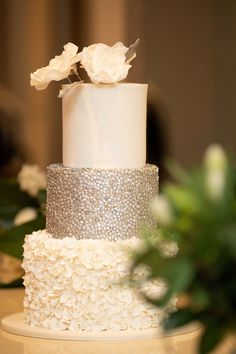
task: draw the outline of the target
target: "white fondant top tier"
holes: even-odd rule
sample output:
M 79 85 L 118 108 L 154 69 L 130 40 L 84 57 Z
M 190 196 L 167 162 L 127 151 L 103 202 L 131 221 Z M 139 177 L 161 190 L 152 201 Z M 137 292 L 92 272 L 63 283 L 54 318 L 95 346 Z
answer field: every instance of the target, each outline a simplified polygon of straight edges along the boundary
M 82 84 L 78 83 L 65 93 L 63 97 L 63 165 L 67 167 L 84 168 L 139 168 L 144 166 L 146 162 L 146 113 L 147 91 L 148 85 L 144 84 L 137 84 L 123 83 L 114 85 L 106 84 L 95 85 L 93 84 Z

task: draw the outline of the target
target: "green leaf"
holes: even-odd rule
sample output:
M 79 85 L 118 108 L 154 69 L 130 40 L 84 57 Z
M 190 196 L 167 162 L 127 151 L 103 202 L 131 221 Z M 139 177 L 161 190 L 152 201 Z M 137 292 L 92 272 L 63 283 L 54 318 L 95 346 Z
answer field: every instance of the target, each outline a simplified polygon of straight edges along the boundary
M 177 243 L 181 241 L 181 235 L 175 231 L 172 230 L 170 231 L 164 228 L 161 228 L 161 226 L 158 230 L 158 234 L 160 242 L 163 241 L 170 241 L 177 242 Z
M 228 225 L 219 230 L 218 235 L 218 237 L 222 240 L 220 240 L 222 245 L 223 242 L 228 249 L 231 254 L 236 258 L 236 223 L 235 223 Z
M 13 180 L 0 180 L 0 219 L 5 220 L 11 220 L 14 218 L 18 211 L 25 207 L 32 206 L 34 207 L 38 207 L 36 200 L 32 198 L 28 195 L 20 190 L 19 186 L 17 182 Z
M 196 214 L 200 212 L 202 207 L 200 199 L 196 191 L 191 188 L 181 187 L 173 185 L 167 185 L 165 189 L 166 194 L 171 203 L 176 210 L 181 213 L 185 213 L 187 215 L 191 215 L 191 216 Z
M 45 218 L 43 215 L 39 214 L 37 218 L 31 221 L 4 231 L 0 231 L 0 251 L 7 254 L 20 259 L 22 258 L 23 250 L 22 248 L 23 246 L 25 235 L 28 234 L 32 233 L 34 231 L 45 228 Z
M 159 258 L 160 260 L 160 253 L 157 249 L 153 247 L 149 247 L 148 249 L 141 253 L 136 253 L 136 258 L 131 270 L 133 270 L 140 265 L 145 265 L 151 269 L 155 269 L 155 268 L 157 264 Z
M 152 244 L 149 239 L 156 234 L 157 228 L 153 228 L 150 237 L 147 233 L 146 251 L 134 258 L 134 266 L 146 265 L 151 272 L 139 282 L 133 282 L 141 288 L 146 282 L 156 278 L 164 279 L 167 284 L 167 291 L 160 299 L 157 295 L 152 298 L 146 298 L 156 306 L 164 306 L 175 293 L 185 293 L 190 300 L 185 306 L 185 312 L 180 312 L 170 317 L 169 327 L 176 326 L 191 320 L 191 313 L 193 312 L 197 321 L 201 322 L 205 326 L 206 330 L 201 343 L 201 353 L 207 353 L 216 345 L 231 328 L 235 331 L 236 325 L 236 229 L 236 165 L 229 160 L 227 170 L 225 182 L 220 202 L 216 202 L 210 199 L 207 192 L 204 168 L 196 169 L 188 175 L 180 168 L 175 166 L 171 168 L 180 183 L 176 184 L 170 183 L 163 190 L 165 196 L 168 200 L 173 211 L 173 219 L 171 224 L 158 230 L 160 235 L 156 244 Z M 167 258 L 160 252 L 162 240 L 169 240 L 170 236 L 178 240 L 179 253 L 175 256 Z
M 41 189 L 43 190 L 40 190 L 37 197 L 40 205 L 45 204 L 46 204 L 47 193 L 45 189 Z
M 194 275 L 194 268 L 192 262 L 186 257 L 178 255 L 176 257 L 168 258 L 163 259 L 159 266 L 152 269 L 153 276 L 158 277 L 164 278 L 168 283 L 169 288 L 174 292 L 177 292 L 185 290 L 187 286 L 191 283 Z
M 153 229 L 151 229 L 151 228 L 144 225 L 142 225 L 142 226 L 140 229 L 140 236 L 144 242 L 146 247 L 145 248 L 145 249 L 154 247 L 155 249 L 155 245 L 159 237 L 159 231 L 156 224 L 156 227 Z
M 190 179 L 190 175 L 177 163 L 170 159 L 167 159 L 165 163 L 167 169 L 176 180 L 181 183 L 188 183 Z
M 180 327 L 189 323 L 195 320 L 196 318 L 195 314 L 194 314 L 190 311 L 186 309 L 180 309 L 175 312 L 171 313 L 168 318 L 164 321 L 164 326 L 166 330 L 174 329 L 175 328 Z
M 23 281 L 22 277 L 17 279 L 16 279 L 11 282 L 7 284 L 0 283 L 0 288 L 8 288 L 23 287 Z
M 152 298 L 145 296 L 147 300 L 156 306 L 161 307 L 166 305 L 175 294 L 180 292 L 185 291 L 192 281 L 194 274 L 194 268 L 192 262 L 188 258 L 179 256 L 174 257 L 170 258 L 163 258 L 155 251 L 157 250 L 152 249 L 147 252 L 139 258 L 139 264 L 143 264 L 149 267 L 151 272 L 150 277 L 153 278 L 159 278 L 164 279 L 167 283 L 168 288 L 165 294 L 161 297 L 156 298 Z
M 203 286 L 196 282 L 195 283 L 190 291 L 190 293 L 194 306 L 199 310 L 201 310 L 208 306 L 211 302 L 210 296 L 207 290 Z
M 221 324 L 217 323 L 216 319 L 215 322 L 210 323 L 206 328 L 202 336 L 201 337 L 199 347 L 199 354 L 206 354 L 213 350 L 220 342 L 223 338 L 225 334 L 225 330 Z

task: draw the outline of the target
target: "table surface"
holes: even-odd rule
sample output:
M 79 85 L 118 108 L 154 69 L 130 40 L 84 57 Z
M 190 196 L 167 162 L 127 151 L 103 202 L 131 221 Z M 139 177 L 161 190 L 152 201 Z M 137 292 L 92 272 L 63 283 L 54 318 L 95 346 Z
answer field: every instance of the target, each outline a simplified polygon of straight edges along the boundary
M 0 354 L 76 354 L 126 354 L 130 353 L 139 354 L 197 354 L 197 348 L 199 336 L 201 331 L 198 329 L 187 333 L 169 337 L 152 339 L 140 340 L 99 342 L 91 341 L 70 341 L 39 339 L 15 335 L 6 332 L 1 329 L 0 336 Z M 24 293 L 23 289 L 4 289 L 0 291 L 0 318 L 16 312 L 22 311 L 22 304 Z M 230 349 L 236 341 L 235 337 L 229 337 L 213 354 L 230 354 Z

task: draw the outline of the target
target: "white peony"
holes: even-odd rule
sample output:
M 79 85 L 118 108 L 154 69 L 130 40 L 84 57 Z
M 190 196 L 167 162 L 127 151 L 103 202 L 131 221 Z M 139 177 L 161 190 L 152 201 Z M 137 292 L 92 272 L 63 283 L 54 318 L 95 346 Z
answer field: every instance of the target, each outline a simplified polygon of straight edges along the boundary
M 14 225 L 17 226 L 18 226 L 27 222 L 31 221 L 35 219 L 37 215 L 37 210 L 35 208 L 29 207 L 25 207 L 27 208 L 24 208 L 17 213 L 14 219 Z
M 25 164 L 22 168 L 18 175 L 17 179 L 20 185 L 20 189 L 23 191 L 27 192 L 30 196 L 35 197 L 41 189 L 45 189 L 46 187 L 46 177 L 43 171 L 36 165 L 29 165 Z
M 105 83 L 115 83 L 122 80 L 126 78 L 128 72 L 131 67 L 130 62 L 135 56 L 134 54 L 128 61 L 126 55 L 129 48 L 125 47 L 121 42 L 117 42 L 116 44 L 111 47 L 107 45 L 100 43 L 92 45 L 88 47 L 83 48 L 80 59 L 81 65 L 86 71 L 91 80 L 94 84 Z
M 78 48 L 75 44 L 69 43 L 64 46 L 64 50 L 61 55 L 55 57 L 54 59 L 50 60 L 49 65 L 46 67 L 40 68 L 30 75 L 31 80 L 30 85 L 35 87 L 38 90 L 42 90 L 46 88 L 51 81 L 59 81 L 68 77 L 73 71 L 76 72 L 76 64 L 80 59 L 80 53 L 77 54 Z

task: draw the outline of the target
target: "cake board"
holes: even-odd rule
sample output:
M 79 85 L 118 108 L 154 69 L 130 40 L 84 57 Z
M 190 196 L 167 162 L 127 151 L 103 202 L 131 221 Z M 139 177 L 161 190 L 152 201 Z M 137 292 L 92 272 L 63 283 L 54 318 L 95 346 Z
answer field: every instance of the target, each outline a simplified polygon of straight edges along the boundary
M 33 327 L 29 325 L 24 322 L 24 312 L 19 312 L 6 317 L 1 320 L 1 326 L 2 330 L 14 334 L 23 336 L 36 338 L 47 339 L 79 341 L 114 341 L 129 340 L 148 339 L 166 337 L 179 335 L 194 331 L 199 328 L 199 324 L 195 323 L 185 326 L 184 326 L 177 330 L 165 332 L 161 327 L 140 330 L 110 331 L 99 331 L 95 332 L 57 330 L 53 330 Z

